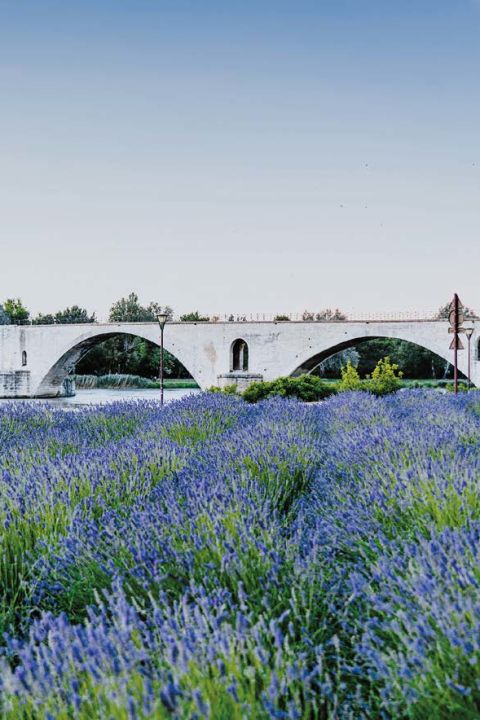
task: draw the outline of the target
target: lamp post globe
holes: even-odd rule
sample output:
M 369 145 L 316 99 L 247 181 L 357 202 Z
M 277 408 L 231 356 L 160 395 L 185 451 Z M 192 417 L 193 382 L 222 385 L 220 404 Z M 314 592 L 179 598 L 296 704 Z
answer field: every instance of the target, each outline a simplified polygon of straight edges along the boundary
M 165 325 L 167 321 L 169 316 L 168 313 L 157 313 L 157 320 L 160 327 L 162 329 Z

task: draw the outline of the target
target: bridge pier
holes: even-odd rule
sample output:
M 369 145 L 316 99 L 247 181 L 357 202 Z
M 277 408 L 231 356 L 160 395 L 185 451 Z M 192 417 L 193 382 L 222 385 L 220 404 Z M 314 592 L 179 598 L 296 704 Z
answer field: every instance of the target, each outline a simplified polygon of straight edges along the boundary
M 31 373 L 27 370 L 15 370 L 17 371 L 0 372 L 0 399 L 21 399 L 34 397 L 31 391 Z M 76 395 L 75 384 L 75 380 L 72 376 L 64 379 L 60 389 L 55 388 L 51 395 L 45 397 L 72 397 Z
M 262 382 L 264 376 L 261 374 L 252 373 L 241 371 L 232 371 L 232 372 L 218 375 L 218 386 L 224 389 L 236 386 L 237 392 L 243 392 L 248 386 L 254 382 Z
M 30 371 L 20 370 L 13 370 L 4 372 L 0 371 L 0 398 L 26 398 L 31 397 L 30 384 Z

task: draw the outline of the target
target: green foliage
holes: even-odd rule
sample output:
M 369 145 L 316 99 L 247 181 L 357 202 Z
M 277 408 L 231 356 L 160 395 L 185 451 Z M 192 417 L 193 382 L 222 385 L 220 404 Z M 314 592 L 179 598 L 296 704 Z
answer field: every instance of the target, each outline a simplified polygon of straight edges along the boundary
M 290 317 L 287 315 L 283 314 L 279 314 L 274 317 L 274 321 L 277 322 L 283 322 L 290 321 Z
M 398 364 L 392 364 L 388 356 L 379 360 L 376 367 L 371 376 L 366 386 L 367 390 L 376 395 L 385 395 L 396 391 L 401 388 L 401 379 L 402 373 L 398 371 Z
M 0 325 L 6 325 L 10 324 L 10 318 L 8 314 L 4 311 L 3 305 L 0 304 Z
M 228 385 L 223 388 L 217 386 L 213 386 L 209 388 L 209 392 L 217 393 L 230 394 L 232 395 L 237 394 L 237 384 L 230 384 L 232 385 Z
M 357 367 L 361 377 L 372 373 L 379 358 L 390 357 L 393 363 L 397 363 L 404 376 L 410 378 L 443 378 L 446 373 L 451 374 L 452 366 L 442 358 L 425 348 L 413 343 L 396 339 L 379 338 L 360 343 L 356 348 L 359 355 Z
M 129 388 L 138 388 L 153 389 L 159 387 L 159 382 L 146 378 L 134 375 L 124 374 L 113 374 L 100 376 L 90 375 L 76 375 L 75 380 L 77 389 L 85 389 L 110 388 L 114 389 Z
M 338 378 L 341 374 L 341 368 L 345 366 L 350 361 L 354 367 L 358 367 L 359 359 L 359 354 L 357 350 L 353 348 L 348 348 L 329 357 L 318 365 L 311 373 L 324 378 Z
M 55 323 L 55 315 L 50 313 L 45 314 L 39 313 L 36 317 L 32 319 L 32 324 L 37 325 L 51 325 Z
M 358 371 L 349 361 L 341 370 L 341 374 L 342 378 L 338 386 L 338 391 L 368 391 L 375 395 L 385 395 L 397 391 L 402 387 L 401 378 L 402 373 L 398 371 L 398 365 L 391 363 L 390 358 L 387 357 L 379 360 L 371 376 L 362 381 Z
M 158 312 L 165 312 L 171 319 L 172 313 L 172 309 L 167 306 L 163 307 L 155 302 L 151 302 L 146 306 L 141 305 L 137 294 L 132 292 L 127 298 L 122 298 L 115 302 L 110 309 L 109 318 L 110 322 L 152 322 L 156 321 Z
M 160 360 L 160 350 L 158 346 L 134 335 L 124 335 L 110 339 L 94 347 L 76 366 L 76 374 L 81 375 L 133 375 L 152 379 L 158 376 Z M 166 312 L 171 319 L 172 309 L 167 306 L 163 307 L 152 301 L 146 306 L 142 306 L 137 295 L 133 292 L 126 298 L 122 298 L 113 304 L 110 310 L 109 317 L 110 322 L 156 322 L 157 314 L 161 311 Z M 165 350 L 164 355 L 164 369 L 165 375 L 181 378 L 189 378 L 189 373 L 177 359 Z
M 73 305 L 57 312 L 54 315 L 50 314 L 38 314 L 32 321 L 33 324 L 43 325 L 54 324 L 94 323 L 96 321 L 95 312 L 90 316 L 87 310 L 76 305 Z
M 349 358 L 357 368 L 361 378 L 373 372 L 379 358 L 390 357 L 392 362 L 397 363 L 405 378 L 439 380 L 453 377 L 453 367 L 448 361 L 425 348 L 412 342 L 390 338 L 376 338 L 361 341 L 354 347 L 335 354 L 323 361 L 313 372 L 323 377 L 330 377 L 334 378 L 340 376 L 340 363 L 345 365 Z M 314 313 L 307 313 L 307 319 L 314 321 Z
M 55 316 L 55 321 L 60 324 L 89 323 L 94 323 L 96 320 L 95 313 L 89 315 L 88 311 L 84 308 L 75 305 L 71 307 L 67 307 L 64 311 L 58 311 Z
M 251 384 L 243 393 L 243 398 L 249 402 L 254 403 L 265 398 L 274 396 L 291 397 L 295 397 L 307 402 L 318 401 L 336 393 L 336 386 L 331 383 L 327 384 L 317 377 L 310 375 L 303 375 L 295 378 L 291 377 L 282 377 L 270 382 L 256 382 Z
M 413 389 L 426 388 L 433 389 L 446 388 L 451 382 L 444 380 L 414 380 L 402 379 L 402 386 L 408 388 Z
M 77 363 L 76 370 L 77 375 L 131 375 L 154 379 L 158 378 L 160 357 L 160 350 L 158 346 L 143 339 L 132 335 L 123 335 L 108 340 L 94 347 Z M 172 355 L 164 349 L 164 371 L 166 376 L 187 379 L 191 376 L 184 366 Z
M 444 319 L 448 319 L 451 308 L 451 301 L 440 307 L 435 316 L 435 319 L 439 320 Z M 464 306 L 463 310 L 463 314 L 466 319 L 478 319 L 478 316 L 473 309 Z
M 316 313 L 307 310 L 303 311 L 302 320 L 307 321 L 327 322 L 346 321 L 348 316 L 344 313 L 338 308 L 333 309 L 329 308 L 325 308 Z
M 75 380 L 77 389 L 85 389 L 108 388 L 116 389 L 125 388 L 154 389 L 159 388 L 160 384 L 158 380 L 152 380 L 148 378 L 135 375 L 123 374 L 112 374 L 103 376 L 89 375 L 76 375 Z M 181 389 L 198 388 L 197 383 L 192 379 L 170 379 L 166 378 L 163 385 L 167 389 Z
M 346 366 L 341 368 L 341 380 L 338 386 L 338 391 L 352 391 L 359 390 L 363 389 L 361 379 L 356 367 L 355 368 L 349 360 Z
M 138 378 L 131 384 L 126 384 L 122 378 L 119 385 L 117 379 L 100 380 L 96 387 L 155 387 L 155 380 L 158 376 L 160 359 L 160 348 L 156 345 L 136 336 L 127 334 L 107 340 L 95 346 L 77 363 L 76 370 L 77 375 L 114 376 L 137 376 L 146 380 L 142 383 Z M 126 298 L 122 298 L 112 305 L 108 319 L 113 322 L 156 322 L 157 313 L 163 311 L 172 317 L 172 310 L 167 306 L 163 307 L 152 301 L 146 307 L 140 304 L 138 296 L 133 292 Z M 90 315 L 86 309 L 75 305 L 53 314 L 40 314 L 33 320 L 33 324 L 52 324 L 89 323 L 96 322 L 95 314 Z M 165 350 L 164 355 L 164 375 L 185 379 L 189 379 L 189 373 L 177 359 Z
M 4 311 L 10 319 L 12 324 L 20 324 L 27 321 L 30 314 L 23 304 L 20 298 L 9 298 L 4 302 L 3 307 Z
M 467 383 L 463 382 L 458 382 L 458 391 L 464 392 L 469 390 L 468 385 Z M 447 383 L 446 388 L 447 392 L 454 392 L 454 383 Z
M 181 322 L 209 322 L 210 320 L 209 316 L 202 316 L 198 311 L 194 311 L 185 314 L 180 317 Z

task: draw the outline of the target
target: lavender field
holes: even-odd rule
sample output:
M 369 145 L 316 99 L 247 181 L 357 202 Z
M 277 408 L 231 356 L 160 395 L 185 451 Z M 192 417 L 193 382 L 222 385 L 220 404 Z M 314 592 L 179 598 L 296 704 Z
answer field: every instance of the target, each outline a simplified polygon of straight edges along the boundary
M 0 632 L 0 717 L 31 720 L 170 718 L 242 719 L 247 718 L 420 718 L 478 718 L 480 714 L 480 396 L 474 392 L 455 397 L 413 389 L 380 399 L 365 393 L 345 393 L 314 406 L 278 399 L 251 406 L 239 398 L 210 394 L 183 399 L 162 410 L 155 402 L 120 403 L 75 411 L 21 404 L 0 405 Z

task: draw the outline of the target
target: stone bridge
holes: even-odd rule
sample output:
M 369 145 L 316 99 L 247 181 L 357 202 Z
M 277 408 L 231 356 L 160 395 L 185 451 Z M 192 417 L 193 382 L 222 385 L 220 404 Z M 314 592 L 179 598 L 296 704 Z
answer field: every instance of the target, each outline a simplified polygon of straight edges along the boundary
M 168 322 L 165 328 L 164 345 L 186 368 L 202 389 L 215 385 L 238 384 L 241 389 L 253 380 L 268 379 L 310 371 L 321 361 L 337 352 L 374 338 L 394 338 L 411 342 L 424 347 L 451 362 L 454 354 L 449 348 L 450 338 L 447 321 L 362 321 L 325 322 L 303 321 L 286 322 L 276 321 L 212 322 Z M 157 323 L 109 323 L 103 324 L 0 326 L 0 397 L 57 397 L 66 393 L 64 380 L 74 371 L 76 363 L 94 346 L 112 337 L 125 335 L 141 337 L 156 344 L 160 343 L 160 332 Z M 480 386 L 480 324 L 476 323 L 471 341 L 471 377 L 474 384 Z M 467 349 L 459 353 L 459 369 L 467 374 Z M 461 341 L 467 346 L 464 334 Z

